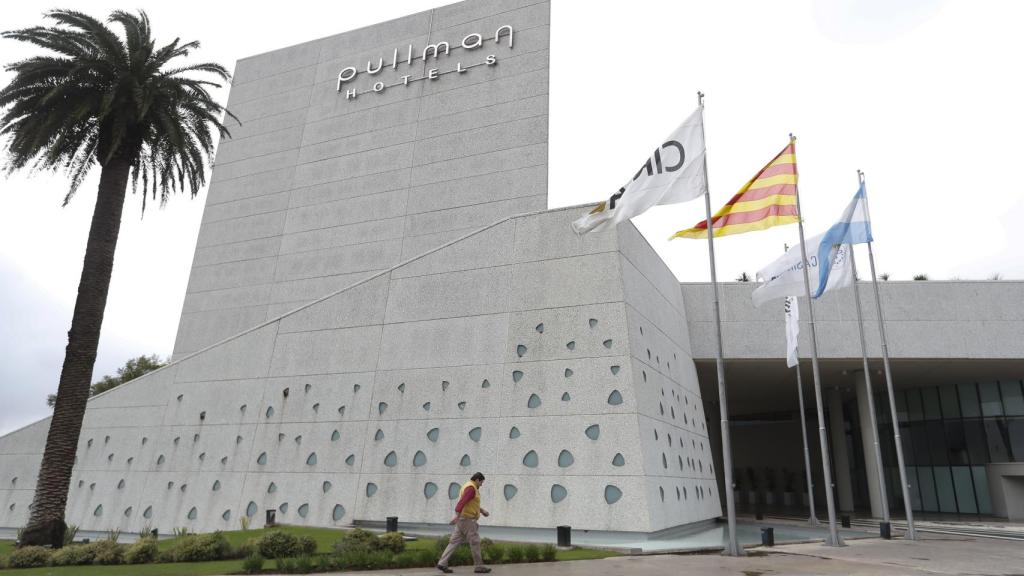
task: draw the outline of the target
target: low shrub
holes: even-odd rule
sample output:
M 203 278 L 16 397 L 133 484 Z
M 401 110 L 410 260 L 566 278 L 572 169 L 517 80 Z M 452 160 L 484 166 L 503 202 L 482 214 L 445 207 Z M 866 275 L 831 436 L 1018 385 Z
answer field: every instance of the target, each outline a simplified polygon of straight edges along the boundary
M 317 549 L 317 542 L 312 536 L 306 535 L 298 536 L 298 555 L 303 556 L 301 555 L 311 556 L 315 554 Z
M 506 553 L 509 563 L 518 563 L 522 562 L 525 552 L 523 545 L 509 545 L 506 551 Z
M 172 547 L 167 549 L 161 550 L 158 551 L 157 560 L 158 563 L 171 563 L 175 562 L 175 551 Z
M 557 550 L 555 546 L 551 544 L 546 544 L 541 547 L 540 555 L 542 560 L 548 562 L 555 561 L 557 553 Z
M 339 541 L 335 545 L 335 551 L 341 554 L 348 552 L 364 551 L 369 552 L 376 550 L 377 548 L 376 542 L 377 538 L 373 533 L 360 529 L 355 529 L 345 533 Z
M 360 570 L 385 569 L 391 567 L 393 555 L 387 552 L 375 551 L 356 548 L 336 554 L 332 558 L 331 570 Z
M 262 571 L 264 564 L 264 558 L 257 553 L 251 553 L 243 559 L 242 568 L 246 574 L 258 574 Z
M 230 550 L 230 545 L 225 536 L 220 531 L 208 534 L 194 535 L 188 535 L 177 540 L 170 550 L 173 562 L 198 562 L 225 559 Z M 161 554 L 161 560 L 163 560 L 163 554 Z
M 84 565 L 91 564 L 93 560 L 93 549 L 88 545 L 64 545 L 66 546 L 52 552 L 50 561 L 53 566 L 63 566 Z
M 111 540 L 102 540 L 81 546 L 90 550 L 87 551 L 92 554 L 92 563 L 99 565 L 115 565 L 122 564 L 125 546 L 119 544 L 115 541 Z
M 158 554 L 158 547 L 155 539 L 151 538 L 144 538 L 128 546 L 124 551 L 124 563 L 129 564 L 142 564 L 154 562 L 157 558 Z
M 259 539 L 258 550 L 261 555 L 266 558 L 271 559 L 283 558 L 297 556 L 299 553 L 299 539 L 293 535 L 279 530 L 275 530 L 268 533 Z
M 307 574 L 320 567 L 309 555 L 303 555 L 293 558 L 278 557 L 276 560 L 276 571 L 284 574 Z
M 429 551 L 420 550 L 420 551 L 409 550 L 393 556 L 392 561 L 392 568 L 404 569 L 418 567 L 423 567 L 432 566 L 429 563 L 433 556 Z M 429 557 L 425 555 L 421 556 L 421 552 L 427 552 Z M 428 563 L 424 563 L 425 558 Z
M 446 535 L 438 539 L 435 544 L 435 548 L 438 554 L 441 555 L 447 547 L 450 542 L 450 536 Z
M 253 537 L 240 544 L 230 552 L 230 556 L 235 559 L 243 559 L 255 554 L 259 554 L 259 537 Z
M 535 544 L 527 544 L 524 549 L 524 557 L 527 562 L 537 562 L 540 558 L 540 547 Z
M 504 560 L 506 552 L 506 548 L 499 544 L 492 543 L 490 545 L 484 546 L 482 544 L 482 552 L 485 562 L 489 564 L 499 564 Z
M 10 568 L 24 568 L 43 567 L 48 565 L 52 555 L 49 549 L 39 546 L 26 546 L 14 550 L 9 556 L 8 561 Z
M 389 532 L 376 537 L 374 544 L 375 549 L 389 551 L 395 554 L 400 554 L 405 550 L 406 544 L 402 533 L 398 532 Z
M 464 544 L 457 547 L 453 553 L 449 558 L 449 566 L 464 566 L 474 564 L 469 546 Z

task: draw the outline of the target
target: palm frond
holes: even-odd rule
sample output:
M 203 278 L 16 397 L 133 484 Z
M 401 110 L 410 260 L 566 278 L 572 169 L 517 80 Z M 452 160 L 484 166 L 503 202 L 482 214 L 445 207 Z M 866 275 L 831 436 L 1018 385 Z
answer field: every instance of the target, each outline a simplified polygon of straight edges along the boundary
M 209 93 L 231 79 L 228 69 L 214 62 L 178 63 L 200 45 L 178 39 L 159 47 L 152 37 L 152 27 L 146 12 L 113 11 L 105 22 L 75 10 L 52 10 L 44 15 L 54 24 L 4 32 L 1 37 L 29 43 L 50 52 L 7 64 L 4 69 L 14 74 L 11 82 L 0 90 L 0 133 L 7 158 L 3 170 L 9 172 L 21 169 L 64 171 L 71 181 L 64 202 L 70 201 L 92 167 L 120 158 L 129 161 L 132 190 L 142 195 L 144 212 L 147 196 L 164 204 L 172 194 L 188 192 L 194 196 L 205 184 L 218 137 L 231 137 L 223 121 L 226 116 L 242 123 Z M 120 35 L 107 24 L 117 24 Z

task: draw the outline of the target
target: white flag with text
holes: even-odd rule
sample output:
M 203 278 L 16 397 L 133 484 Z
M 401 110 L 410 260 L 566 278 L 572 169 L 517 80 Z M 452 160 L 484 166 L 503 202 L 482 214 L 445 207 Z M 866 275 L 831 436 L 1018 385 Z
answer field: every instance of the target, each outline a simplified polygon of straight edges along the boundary
M 607 223 L 618 224 L 644 212 L 655 205 L 678 203 L 696 199 L 706 191 L 706 179 L 704 171 L 704 156 L 705 152 L 702 123 L 702 111 L 699 106 L 651 155 L 640 168 L 630 181 L 608 199 L 571 224 L 577 234 L 584 234 Z
M 798 349 L 799 323 L 799 309 L 797 297 L 787 296 L 785 302 L 785 313 L 786 327 L 785 327 L 787 343 L 786 347 L 787 353 L 787 366 L 791 368 L 797 366 L 799 362 Z
M 803 273 L 803 263 L 799 244 L 790 249 L 781 257 L 757 272 L 756 277 L 761 284 L 752 292 L 752 299 L 756 308 L 768 301 L 789 296 L 806 296 Z M 852 285 L 853 276 L 852 269 L 848 256 L 849 246 L 844 244 L 837 247 L 832 254 L 832 268 L 824 292 Z M 824 235 L 822 234 L 807 240 L 808 270 L 813 289 L 813 283 L 818 277 L 818 249 Z

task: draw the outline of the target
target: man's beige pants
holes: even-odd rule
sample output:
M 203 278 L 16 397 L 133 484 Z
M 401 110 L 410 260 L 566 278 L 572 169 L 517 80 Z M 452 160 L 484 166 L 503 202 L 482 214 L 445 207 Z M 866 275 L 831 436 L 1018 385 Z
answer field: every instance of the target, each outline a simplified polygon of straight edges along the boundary
M 449 559 L 459 545 L 463 543 L 469 543 L 475 566 L 479 566 L 483 565 L 481 554 L 480 538 L 478 531 L 478 523 L 476 519 L 460 518 L 454 525 L 449 544 L 442 555 L 438 563 L 439 566 L 448 566 Z

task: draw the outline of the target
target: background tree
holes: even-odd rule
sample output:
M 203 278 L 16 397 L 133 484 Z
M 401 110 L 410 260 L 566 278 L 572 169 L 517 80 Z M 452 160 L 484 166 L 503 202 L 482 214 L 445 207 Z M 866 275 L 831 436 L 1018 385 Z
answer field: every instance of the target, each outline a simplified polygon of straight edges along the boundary
M 913 276 L 913 280 L 916 281 L 925 281 L 929 280 L 929 278 L 927 274 L 918 274 Z
M 143 356 L 129 359 L 124 366 L 117 368 L 117 376 L 105 375 L 98 381 L 93 383 L 90 388 L 90 398 L 152 371 L 156 370 L 166 365 L 166 362 L 162 361 L 158 355 Z M 57 394 L 50 394 L 47 398 L 47 405 L 53 407 L 56 401 Z
M 736 281 L 739 282 L 750 282 L 751 280 L 750 276 L 745 272 L 741 272 L 739 276 L 737 276 Z
M 199 47 L 197 42 L 180 43 L 179 39 L 157 48 L 147 15 L 113 11 L 106 23 L 74 10 L 53 10 L 44 15 L 56 25 L 4 32 L 1 37 L 27 42 L 50 52 L 6 65 L 5 69 L 16 74 L 9 85 L 0 90 L 0 135 L 7 158 L 6 172 L 23 169 L 65 171 L 71 180 L 63 203 L 67 205 L 93 166 L 100 166 L 99 186 L 53 414 L 41 464 L 29 522 L 22 535 L 21 545 L 44 544 L 62 546 L 67 495 L 99 340 L 126 191 L 130 181 L 134 192 L 141 186 L 143 211 L 148 194 L 164 203 L 172 193 L 189 191 L 193 197 L 206 182 L 206 164 L 213 155 L 216 134 L 229 135 L 221 121 L 225 109 L 213 99 L 207 90 L 220 84 L 191 76 L 196 73 L 212 75 L 218 81 L 231 79 L 226 69 L 214 62 L 179 66 L 171 63 Z M 124 31 L 121 37 L 106 24 L 115 23 Z

